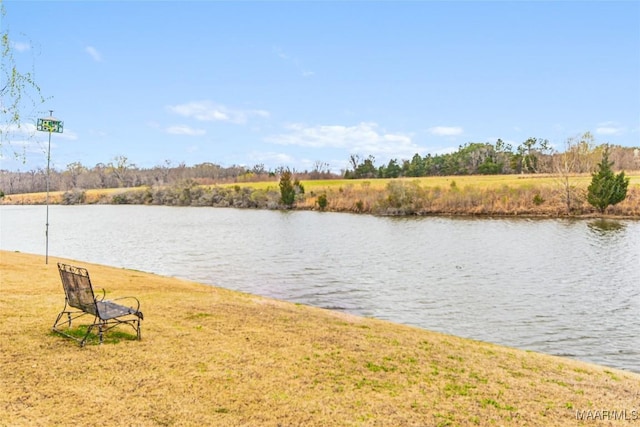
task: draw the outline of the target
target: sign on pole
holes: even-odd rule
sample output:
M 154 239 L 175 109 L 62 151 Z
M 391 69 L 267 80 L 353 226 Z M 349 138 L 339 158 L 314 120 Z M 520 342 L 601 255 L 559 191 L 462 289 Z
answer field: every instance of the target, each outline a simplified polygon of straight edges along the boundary
M 58 120 L 52 116 L 54 110 L 50 110 L 50 117 L 37 119 L 37 131 L 49 132 L 48 140 L 47 163 L 46 197 L 46 229 L 45 233 L 46 237 L 46 242 L 45 263 L 48 264 L 49 219 L 49 199 L 50 181 L 49 177 L 50 171 L 51 133 L 63 133 L 63 122 Z
M 57 120 L 50 118 L 45 118 L 43 119 L 38 119 L 37 124 L 37 130 L 40 131 L 50 132 L 57 133 L 63 133 L 63 127 L 64 125 L 62 121 Z

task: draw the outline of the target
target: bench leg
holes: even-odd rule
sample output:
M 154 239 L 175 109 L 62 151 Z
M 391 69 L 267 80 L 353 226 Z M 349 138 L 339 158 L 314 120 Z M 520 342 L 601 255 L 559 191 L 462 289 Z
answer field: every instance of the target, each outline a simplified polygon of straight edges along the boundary
M 71 316 L 70 312 L 64 311 L 63 311 L 59 313 L 54 323 L 53 329 L 55 330 L 64 314 L 66 314 L 68 319 L 67 322 L 68 322 L 68 326 L 70 329 L 71 325 Z
M 90 325 L 87 329 L 87 331 L 86 333 L 82 340 L 80 342 L 80 346 L 83 348 L 95 324 L 92 324 L 94 325 Z

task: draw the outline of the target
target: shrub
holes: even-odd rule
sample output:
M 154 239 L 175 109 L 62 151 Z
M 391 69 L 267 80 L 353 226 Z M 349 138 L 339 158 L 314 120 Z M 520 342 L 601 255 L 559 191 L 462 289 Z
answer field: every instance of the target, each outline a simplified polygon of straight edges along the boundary
M 295 189 L 291 179 L 292 175 L 290 171 L 286 169 L 282 174 L 280 178 L 279 185 L 281 196 L 281 201 L 285 206 L 291 207 L 295 200 Z
M 62 196 L 61 203 L 63 205 L 71 205 L 80 204 L 84 203 L 86 194 L 85 192 L 80 190 L 75 189 L 70 191 L 66 191 Z
M 614 162 L 609 162 L 608 157 L 608 146 L 603 153 L 601 162 L 598 165 L 598 171 L 592 175 L 592 181 L 588 188 L 587 202 L 603 213 L 609 205 L 614 205 L 622 201 L 626 198 L 629 178 L 626 178 L 624 172 L 615 175 L 611 168 Z
M 320 209 L 321 210 L 325 210 L 328 205 L 328 201 L 327 196 L 326 194 L 322 194 L 318 196 L 317 203 Z
M 112 196 L 111 200 L 111 204 L 128 204 L 128 202 L 127 195 L 124 193 L 120 193 Z

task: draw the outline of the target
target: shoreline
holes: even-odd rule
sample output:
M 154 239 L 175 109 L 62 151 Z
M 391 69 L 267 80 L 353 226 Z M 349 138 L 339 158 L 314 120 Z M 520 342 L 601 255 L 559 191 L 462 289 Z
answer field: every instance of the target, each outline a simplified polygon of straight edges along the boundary
M 49 196 L 49 204 L 73 205 L 96 204 L 123 204 L 210 207 L 225 207 L 272 210 L 306 210 L 405 217 L 416 216 L 435 216 L 561 218 L 589 218 L 640 219 L 640 172 L 630 175 L 630 183 L 626 199 L 620 203 L 609 207 L 603 215 L 586 202 L 586 190 L 590 179 L 589 175 L 572 176 L 569 204 L 566 199 L 566 189 L 558 185 L 558 177 L 533 175 L 519 176 L 500 175 L 433 177 L 414 179 L 407 178 L 364 180 L 343 180 L 303 181 L 304 193 L 298 194 L 292 207 L 281 204 L 278 182 L 273 181 L 212 185 L 199 185 L 193 181 L 171 186 L 52 191 Z M 0 201 L 3 205 L 46 205 L 46 193 L 6 194 Z
M 3 393 L 0 404 L 7 409 L 0 417 L 0 425 L 28 425 L 85 423 L 159 425 L 439 425 L 485 425 L 502 424 L 527 425 L 594 425 L 594 418 L 577 419 L 587 411 L 626 411 L 630 417 L 638 408 L 640 374 L 569 359 L 505 347 L 378 320 L 248 294 L 152 274 L 72 261 L 76 265 L 87 267 L 97 288 L 106 287 L 109 297 L 133 295 L 142 300 L 143 340 L 91 346 L 81 349 L 73 342 L 48 332 L 65 299 L 53 257 L 46 266 L 43 256 L 0 251 L 2 270 L 2 292 L 0 300 L 0 334 L 6 344 L 0 349 Z M 90 409 L 107 402 L 111 410 L 104 413 Z M 125 421 L 116 414 L 131 414 Z

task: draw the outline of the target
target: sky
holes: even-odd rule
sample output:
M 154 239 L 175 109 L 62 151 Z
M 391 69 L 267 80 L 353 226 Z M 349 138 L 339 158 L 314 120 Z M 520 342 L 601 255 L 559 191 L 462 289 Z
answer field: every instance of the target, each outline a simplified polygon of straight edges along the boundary
M 547 139 L 560 150 L 567 139 L 591 131 L 597 142 L 640 147 L 640 1 L 588 1 L 294 1 L 53 1 L 3 0 L 6 12 L 1 29 L 9 32 L 16 61 L 23 70 L 32 72 L 47 101 L 35 112 L 23 112 L 24 130 L 33 129 L 36 119 L 50 114 L 64 122 L 64 132 L 51 135 L 51 167 L 62 170 L 75 161 L 89 167 L 123 156 L 141 169 L 162 165 L 213 163 L 220 165 L 311 170 L 321 163 L 336 172 L 348 167 L 350 155 L 374 156 L 376 165 L 420 155 L 450 153 L 467 142 L 494 142 L 499 138 L 516 146 L 531 137 Z M 48 133 L 35 131 L 30 135 L 14 135 L 11 145 L 3 144 L 0 169 L 28 171 L 46 167 Z

